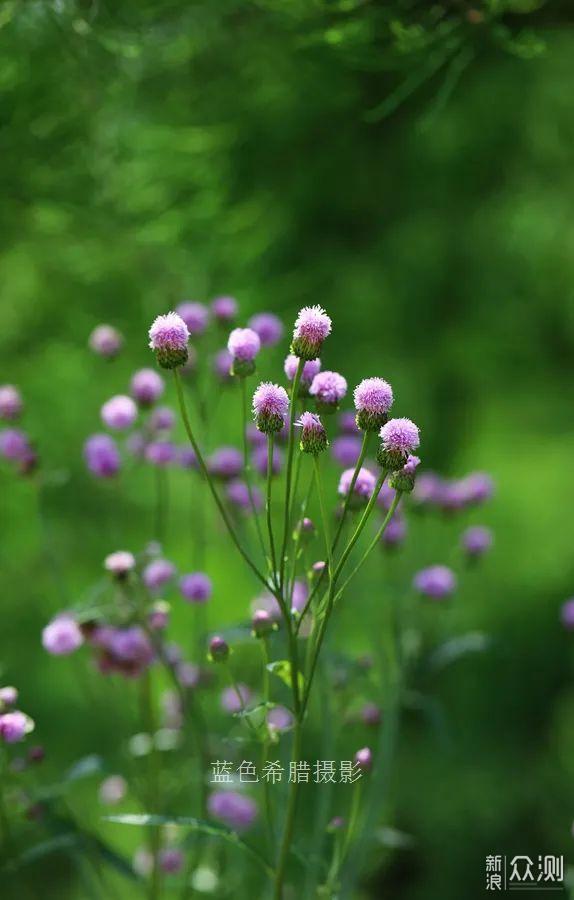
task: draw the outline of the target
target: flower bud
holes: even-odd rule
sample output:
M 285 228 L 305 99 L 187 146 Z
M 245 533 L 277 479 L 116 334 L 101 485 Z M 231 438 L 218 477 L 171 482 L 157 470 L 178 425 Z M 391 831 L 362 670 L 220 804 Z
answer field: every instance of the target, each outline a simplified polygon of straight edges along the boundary
M 331 331 L 331 319 L 319 305 L 301 309 L 296 319 L 291 348 L 291 352 L 298 357 L 307 360 L 312 360 L 319 356 L 323 342 Z
M 397 491 L 404 492 L 411 492 L 415 484 L 416 470 L 421 461 L 418 456 L 409 455 L 407 460 L 403 467 L 394 471 L 389 475 L 388 480 L 389 487 Z
M 300 443 L 300 449 L 304 452 L 316 455 L 324 451 L 328 445 L 327 435 L 319 416 L 309 412 L 303 412 L 299 419 L 295 424 L 302 429 Z
M 261 609 L 256 610 L 252 618 L 252 635 L 257 638 L 263 638 L 268 636 L 272 631 L 276 630 L 276 625 L 269 613 L 266 610 Z
M 409 456 L 420 444 L 420 435 L 418 427 L 409 419 L 405 418 L 390 419 L 380 430 L 380 435 L 382 442 L 377 453 L 377 460 L 382 467 L 391 471 L 402 468 L 407 462 Z
M 219 636 L 215 636 L 210 640 L 208 657 L 211 662 L 216 663 L 221 663 L 226 662 L 229 656 L 230 650 L 229 646 L 223 638 Z
M 355 407 L 357 411 L 356 420 L 357 427 L 363 431 L 376 431 L 387 422 L 387 415 L 393 402 L 393 394 L 391 386 L 382 378 L 373 377 L 365 379 L 355 388 L 354 393 Z
M 150 340 L 149 345 L 151 349 L 155 351 L 157 360 L 160 366 L 167 369 L 176 368 L 185 364 L 188 358 L 188 349 L 189 331 L 183 319 L 173 311 L 166 315 L 158 316 L 153 323 L 149 331 Z
M 289 398 L 284 388 L 275 384 L 264 382 L 259 385 L 253 396 L 253 411 L 257 428 L 265 434 L 275 434 L 281 431 L 284 426 L 289 407 Z
M 359 765 L 362 770 L 366 772 L 370 770 L 372 766 L 372 752 L 368 746 L 359 750 L 355 755 L 354 759 L 355 763 Z

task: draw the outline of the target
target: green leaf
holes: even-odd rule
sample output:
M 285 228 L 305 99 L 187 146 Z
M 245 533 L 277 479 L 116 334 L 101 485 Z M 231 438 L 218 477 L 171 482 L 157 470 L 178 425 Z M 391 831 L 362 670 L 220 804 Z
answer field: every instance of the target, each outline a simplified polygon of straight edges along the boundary
M 4 867 L 4 870 L 15 870 L 43 859 L 55 853 L 77 849 L 80 842 L 79 836 L 77 832 L 60 834 L 38 843 L 27 849 L 12 860 Z
M 179 816 L 165 816 L 154 814 L 122 814 L 102 817 L 107 821 L 119 824 L 143 827 L 160 827 L 166 825 L 185 828 L 217 838 L 224 840 L 243 850 L 271 877 L 273 877 L 273 869 L 259 852 L 241 839 L 237 833 L 223 826 L 193 817 Z
M 472 631 L 449 640 L 437 647 L 430 657 L 429 662 L 430 667 L 434 669 L 439 669 L 444 667 L 464 656 L 470 653 L 485 652 L 491 645 L 491 638 L 486 634 L 479 631 Z
M 266 666 L 268 671 L 275 675 L 289 687 L 291 688 L 292 686 L 291 663 L 287 660 L 281 660 L 270 663 Z M 300 693 L 304 688 L 305 682 L 302 673 L 298 672 L 298 685 Z
M 104 766 L 102 758 L 94 754 L 92 754 L 81 759 L 71 766 L 64 776 L 64 781 L 71 782 L 102 773 Z

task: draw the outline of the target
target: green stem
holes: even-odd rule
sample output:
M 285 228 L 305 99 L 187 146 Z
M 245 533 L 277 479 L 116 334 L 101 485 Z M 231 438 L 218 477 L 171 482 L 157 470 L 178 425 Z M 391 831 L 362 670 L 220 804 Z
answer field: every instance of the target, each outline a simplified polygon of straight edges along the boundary
M 270 664 L 270 658 L 268 637 L 264 636 L 260 641 L 262 650 L 263 660 L 263 697 L 265 705 L 265 719 L 264 724 L 265 730 L 265 734 L 262 747 L 262 770 L 266 763 L 269 745 L 269 729 L 267 723 L 267 711 L 270 700 L 270 681 L 268 665 Z M 275 830 L 269 779 L 264 780 L 264 797 L 266 816 L 266 821 L 270 847 L 273 848 L 275 840 Z
M 277 563 L 274 536 L 272 523 L 271 506 L 273 467 L 274 434 L 268 434 L 267 468 L 266 501 L 266 517 L 271 557 L 272 571 L 272 582 L 277 583 Z
M 285 570 L 285 559 L 286 549 L 289 531 L 290 517 L 292 471 L 294 447 L 294 429 L 296 402 L 300 382 L 305 362 L 301 357 L 298 362 L 297 368 L 292 385 L 289 416 L 289 427 L 286 472 L 285 506 L 284 513 L 284 527 L 280 561 L 280 585 L 282 590 L 284 584 Z
M 302 529 L 296 526 L 295 536 L 293 544 L 293 551 L 291 563 L 291 572 L 288 581 L 288 596 L 290 601 L 292 600 L 295 578 L 296 580 L 296 572 L 302 533 Z M 299 525 L 305 516 L 315 481 L 315 476 L 313 471 L 312 471 L 308 489 L 301 506 L 299 521 Z
M 252 479 L 252 472 L 249 460 L 249 453 L 247 435 L 247 404 L 246 381 L 244 376 L 239 378 L 241 388 L 242 406 L 242 423 L 243 445 L 244 471 L 245 478 L 252 515 L 254 519 L 258 538 L 264 559 L 268 558 L 257 508 L 254 497 Z
M 146 804 L 150 813 L 160 815 L 160 760 L 154 740 L 156 729 L 152 697 L 150 672 L 148 668 L 141 677 L 141 706 L 143 730 L 150 735 L 151 745 L 148 757 L 147 788 Z M 161 874 L 159 863 L 159 855 L 161 848 L 161 828 L 151 829 L 149 837 L 150 851 L 152 858 L 152 869 L 148 886 L 148 892 L 149 900 L 155 900 L 159 897 Z
M 272 591 L 272 587 L 250 558 L 239 541 L 228 514 L 214 485 L 202 454 L 193 434 L 186 406 L 181 383 L 181 379 L 177 369 L 173 369 L 180 409 L 188 438 L 194 451 L 203 476 L 207 483 L 213 498 L 229 534 L 238 551 L 251 570 L 266 589 Z
M 328 571 L 329 578 L 331 578 L 333 573 L 332 560 L 332 552 L 330 534 L 329 521 L 326 513 L 324 495 L 320 470 L 320 465 L 318 456 L 314 453 L 313 458 L 313 462 L 321 515 L 324 533 L 325 537 Z
M 294 829 L 298 792 L 298 782 L 296 778 L 290 785 L 285 824 L 275 873 L 274 900 L 283 900 L 283 886 Z M 297 718 L 293 735 L 292 762 L 298 762 L 301 749 L 301 721 Z

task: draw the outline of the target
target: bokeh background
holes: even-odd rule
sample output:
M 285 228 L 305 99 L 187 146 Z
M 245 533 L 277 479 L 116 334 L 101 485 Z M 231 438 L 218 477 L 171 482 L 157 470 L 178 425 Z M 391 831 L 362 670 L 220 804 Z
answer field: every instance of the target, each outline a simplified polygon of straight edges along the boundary
M 113 691 L 89 702 L 73 661 L 50 659 L 40 649 L 40 630 L 55 611 L 76 601 L 100 575 L 101 559 L 120 543 L 139 549 L 149 540 L 153 511 L 151 480 L 138 472 L 116 492 L 88 477 L 81 457 L 84 438 L 98 428 L 98 409 L 107 396 L 125 389 L 132 369 L 150 363 L 146 333 L 152 318 L 187 297 L 203 301 L 228 292 L 239 299 L 244 320 L 257 309 L 273 310 L 290 326 L 299 306 L 320 302 L 334 318 L 328 361 L 352 382 L 377 372 L 392 381 L 401 411 L 422 425 L 424 466 L 452 476 L 478 468 L 493 473 L 498 494 L 482 518 L 496 533 L 496 548 L 479 572 L 465 580 L 449 627 L 490 635 L 489 650 L 463 658 L 424 684 L 441 711 L 442 728 L 407 710 L 392 788 L 393 825 L 413 837 L 413 845 L 392 854 L 359 895 L 452 900 L 483 895 L 486 853 L 562 853 L 571 861 L 574 811 L 574 647 L 558 621 L 560 605 L 574 591 L 573 502 L 574 188 L 573 32 L 567 2 L 474 3 L 242 2 L 16 2 L 0 7 L 1 208 L 4 240 L 0 257 L 0 381 L 19 384 L 27 400 L 26 425 L 38 443 L 44 472 L 40 505 L 35 484 L 2 469 L 0 515 L 3 681 L 15 683 L 48 751 L 45 770 L 54 779 L 77 759 L 97 750 L 119 765 L 118 735 L 125 735 L 128 701 Z M 247 609 L 255 587 L 221 539 L 209 549 L 208 563 L 218 574 L 210 625 L 235 621 Z M 45 897 L 84 897 L 75 866 L 62 854 L 30 870 Z M 374 569 L 347 616 L 353 650 L 361 652 L 365 622 L 376 622 L 382 597 Z M 175 485 L 166 551 L 183 568 L 189 567 L 188 519 L 194 504 Z M 102 320 L 116 325 L 127 339 L 124 354 L 110 365 L 87 352 L 88 333 Z M 444 561 L 457 532 L 446 526 L 441 536 L 415 546 L 418 563 Z M 73 803 L 96 825 L 99 815 L 94 784 L 79 786 Z M 227 435 L 238 409 L 230 397 L 219 405 L 212 437 Z M 188 610 L 174 611 L 177 636 L 185 640 Z M 408 582 L 414 561 L 396 561 L 395 577 Z M 109 828 L 110 838 L 130 850 L 134 839 Z M 267 365 L 280 367 L 284 346 Z

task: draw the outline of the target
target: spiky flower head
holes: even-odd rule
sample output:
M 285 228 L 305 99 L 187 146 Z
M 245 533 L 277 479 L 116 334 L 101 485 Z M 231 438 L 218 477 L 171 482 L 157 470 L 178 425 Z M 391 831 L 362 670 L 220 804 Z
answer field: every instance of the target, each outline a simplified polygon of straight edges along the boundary
M 262 346 L 275 346 L 282 338 L 284 329 L 283 324 L 279 318 L 272 313 L 267 312 L 263 312 L 253 316 L 248 323 L 249 327 L 257 333 L 260 339 Z
M 34 723 L 32 719 L 24 713 L 18 710 L 14 710 L 0 715 L 0 739 L 9 744 L 19 742 L 29 733 L 35 728 Z
M 319 356 L 323 342 L 330 333 L 332 325 L 330 318 L 321 306 L 316 305 L 311 307 L 305 307 L 300 310 L 296 319 L 291 347 L 291 352 L 298 357 L 307 360 L 312 360 Z
M 461 544 L 463 549 L 469 558 L 476 559 L 484 555 L 491 547 L 493 543 L 493 534 L 490 528 L 478 525 L 467 528 L 463 533 L 461 540 Z
M 119 452 L 116 444 L 110 436 L 105 434 L 94 434 L 86 440 L 84 447 L 84 457 L 87 465 L 92 474 L 98 477 L 107 478 L 115 476 L 119 470 L 121 464 Z
M 317 358 L 309 360 L 304 363 L 299 383 L 298 392 L 298 397 L 307 397 L 309 394 L 309 389 L 314 378 L 321 371 L 321 360 Z M 299 362 L 299 358 L 293 354 L 289 354 L 286 358 L 284 364 L 284 371 L 287 378 L 291 383 L 294 380 Z
M 207 574 L 200 571 L 184 574 L 180 580 L 179 586 L 181 594 L 186 601 L 196 604 L 204 604 L 209 600 L 212 594 L 212 584 L 211 580 Z
M 210 795 L 208 801 L 208 809 L 210 816 L 222 822 L 234 831 L 243 832 L 249 829 L 254 823 L 258 816 L 258 808 L 256 802 L 250 797 L 236 791 L 228 790 L 217 790 Z
M 306 411 L 301 414 L 299 420 L 294 424 L 301 429 L 300 447 L 303 452 L 317 455 L 322 452 L 327 448 L 328 444 L 327 434 L 319 416 L 313 413 Z
M 357 411 L 356 420 L 358 428 L 364 431 L 377 431 L 387 420 L 387 415 L 393 403 L 393 392 L 391 387 L 384 379 L 377 377 L 371 377 L 361 381 L 354 389 L 354 403 Z
M 333 412 L 337 410 L 340 402 L 346 394 L 347 390 L 347 382 L 345 378 L 337 372 L 331 371 L 325 371 L 319 373 L 315 376 L 309 389 L 310 395 L 314 397 L 316 402 L 317 408 L 320 412 Z
M 9 420 L 15 420 L 21 415 L 23 408 L 23 401 L 19 390 L 15 386 L 8 384 L 0 385 L 0 419 Z
M 207 327 L 209 319 L 209 310 L 204 304 L 197 302 L 189 301 L 185 301 L 177 306 L 176 313 L 182 318 L 186 325 L 191 336 L 198 336 L 204 333 Z
M 268 382 L 262 382 L 253 394 L 253 412 L 256 424 L 259 430 L 266 434 L 274 434 L 280 431 L 284 426 L 289 408 L 289 397 L 284 388 L 276 384 Z
M 364 505 L 370 498 L 375 488 L 377 480 L 375 476 L 369 469 L 363 467 L 359 469 L 349 502 L 350 506 L 355 508 Z M 338 489 L 338 493 L 343 497 L 347 497 L 350 491 L 355 469 L 349 468 L 343 472 L 340 478 Z
M 75 651 L 83 644 L 84 640 L 82 632 L 78 624 L 74 618 L 66 612 L 58 615 L 43 629 L 42 636 L 42 643 L 47 652 L 54 655 L 67 655 Z
M 372 766 L 372 752 L 369 747 L 364 747 L 356 752 L 354 762 L 364 771 L 369 771 Z
M 116 430 L 124 430 L 130 428 L 134 423 L 137 417 L 137 408 L 133 399 L 126 395 L 116 395 L 103 404 L 100 411 L 102 422 L 109 428 Z
M 232 374 L 242 377 L 252 374 L 255 370 L 255 358 L 259 352 L 261 347 L 260 339 L 257 333 L 250 328 L 237 328 L 232 330 L 229 336 L 227 347 L 232 359 L 232 363 L 231 370 Z
M 135 558 L 131 552 L 127 551 L 117 551 L 108 555 L 104 561 L 104 567 L 110 574 L 119 580 L 123 580 L 135 567 L 136 563 Z
M 402 468 L 406 463 L 410 454 L 417 449 L 420 443 L 420 433 L 416 424 L 407 418 L 396 418 L 388 421 L 380 430 L 381 444 L 377 454 L 377 459 L 382 467 L 391 471 Z
M 442 565 L 433 565 L 418 572 L 415 576 L 413 581 L 413 585 L 418 592 L 432 599 L 440 600 L 452 594 L 456 588 L 457 583 L 455 574 L 449 567 Z
M 227 324 L 236 319 L 238 312 L 238 304 L 235 298 L 228 296 L 222 296 L 213 300 L 211 306 L 211 310 L 214 317 L 220 324 Z
M 123 344 L 123 338 L 119 331 L 111 325 L 105 324 L 100 324 L 94 329 L 90 335 L 88 343 L 91 350 L 102 357 L 111 358 L 115 357 L 121 349 Z
M 171 369 L 184 365 L 188 358 L 188 349 L 189 331 L 183 319 L 174 311 L 167 314 L 158 316 L 153 323 L 149 331 L 150 340 L 149 345 L 151 349 L 155 351 L 157 360 L 161 367 Z
M 355 466 L 361 452 L 361 439 L 356 433 L 352 435 L 344 434 L 334 439 L 331 448 L 331 455 L 338 464 L 344 467 Z
M 417 468 L 420 464 L 420 457 L 413 455 L 409 455 L 403 467 L 395 470 L 389 476 L 388 481 L 389 487 L 396 491 L 406 492 L 410 492 L 414 489 Z
M 149 368 L 144 368 L 135 372 L 130 383 L 130 392 L 132 396 L 139 405 L 143 407 L 148 407 L 152 405 L 160 398 L 164 391 L 165 387 L 164 381 L 160 374 L 154 370 Z

